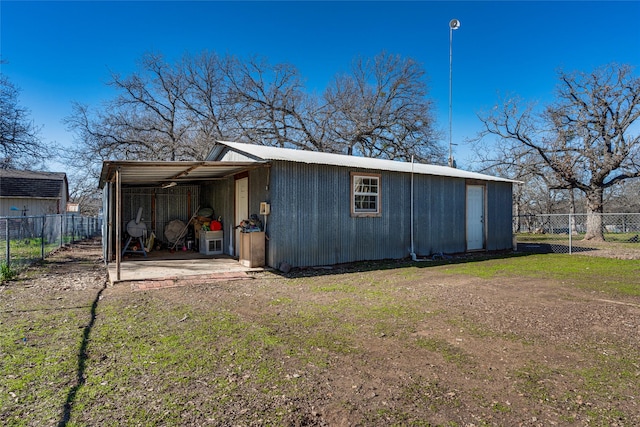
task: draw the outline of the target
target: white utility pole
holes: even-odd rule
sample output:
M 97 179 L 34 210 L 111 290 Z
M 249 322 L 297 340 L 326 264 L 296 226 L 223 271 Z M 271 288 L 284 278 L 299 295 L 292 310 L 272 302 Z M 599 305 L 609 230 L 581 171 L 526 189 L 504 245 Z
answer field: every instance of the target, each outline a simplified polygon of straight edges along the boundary
M 455 167 L 455 162 L 453 157 L 452 148 L 453 143 L 452 142 L 452 36 L 453 30 L 460 28 L 460 21 L 456 19 L 452 19 L 449 24 L 450 32 L 450 52 L 449 88 L 449 154 L 448 165 L 451 167 Z

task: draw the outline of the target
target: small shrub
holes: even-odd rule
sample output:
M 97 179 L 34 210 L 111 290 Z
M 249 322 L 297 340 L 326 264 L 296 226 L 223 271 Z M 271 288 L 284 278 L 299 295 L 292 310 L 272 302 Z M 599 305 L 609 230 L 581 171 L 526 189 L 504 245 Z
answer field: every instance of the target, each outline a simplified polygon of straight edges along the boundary
M 3 263 L 0 263 L 0 281 L 4 282 L 10 280 L 16 276 L 17 272 L 11 268 L 9 264 L 5 262 L 1 262 Z

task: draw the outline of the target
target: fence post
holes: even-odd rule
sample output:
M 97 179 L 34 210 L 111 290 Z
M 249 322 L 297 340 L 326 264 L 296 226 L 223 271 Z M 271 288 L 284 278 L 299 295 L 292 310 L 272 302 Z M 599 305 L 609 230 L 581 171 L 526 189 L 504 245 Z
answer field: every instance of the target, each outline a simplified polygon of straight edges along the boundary
M 58 216 L 60 220 L 60 226 L 61 224 L 60 231 L 60 243 L 59 248 L 63 247 L 64 243 L 64 233 L 63 216 L 62 214 L 58 215 Z
M 11 259 L 10 256 L 10 235 L 9 218 L 5 218 L 6 241 L 6 263 L 7 267 L 10 266 Z
M 569 238 L 569 254 L 572 254 L 572 231 L 573 214 L 570 213 L 569 216 L 568 232 Z
M 46 215 L 43 215 L 42 218 L 41 237 L 41 259 L 44 260 L 45 258 L 45 233 Z

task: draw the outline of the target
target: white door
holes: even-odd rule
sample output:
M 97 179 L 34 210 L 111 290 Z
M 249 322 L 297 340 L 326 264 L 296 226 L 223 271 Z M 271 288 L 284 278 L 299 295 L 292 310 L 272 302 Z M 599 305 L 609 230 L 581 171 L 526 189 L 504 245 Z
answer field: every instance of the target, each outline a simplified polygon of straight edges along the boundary
M 466 202 L 466 221 L 467 243 L 467 250 L 475 250 L 484 249 L 484 186 L 478 185 L 467 185 Z
M 242 220 L 248 219 L 249 215 L 248 210 L 249 210 L 248 187 L 248 177 L 235 180 L 235 220 L 234 224 L 235 226 L 239 225 Z M 240 229 L 236 227 L 234 238 L 234 256 L 239 256 L 240 252 L 239 244 L 240 240 Z

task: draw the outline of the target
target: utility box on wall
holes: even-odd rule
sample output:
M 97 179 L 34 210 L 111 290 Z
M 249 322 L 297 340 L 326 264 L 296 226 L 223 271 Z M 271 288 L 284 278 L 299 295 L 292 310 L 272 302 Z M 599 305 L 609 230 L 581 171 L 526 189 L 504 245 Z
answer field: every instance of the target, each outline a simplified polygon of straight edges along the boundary
M 201 254 L 210 255 L 223 254 L 223 231 L 200 231 L 200 240 L 199 251 Z
M 239 260 L 242 265 L 252 268 L 257 267 L 263 267 L 265 264 L 265 232 L 248 232 L 246 233 L 240 233 L 240 255 Z

